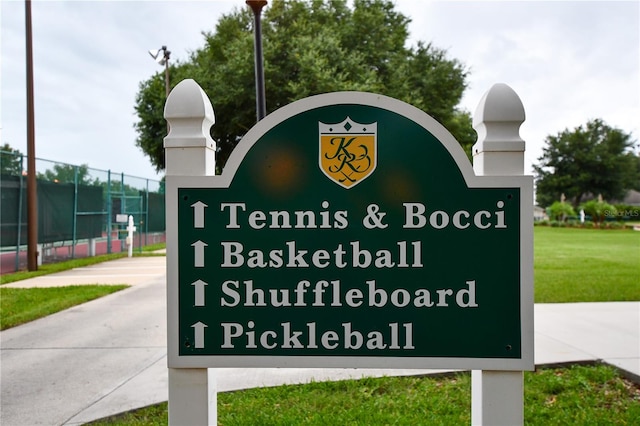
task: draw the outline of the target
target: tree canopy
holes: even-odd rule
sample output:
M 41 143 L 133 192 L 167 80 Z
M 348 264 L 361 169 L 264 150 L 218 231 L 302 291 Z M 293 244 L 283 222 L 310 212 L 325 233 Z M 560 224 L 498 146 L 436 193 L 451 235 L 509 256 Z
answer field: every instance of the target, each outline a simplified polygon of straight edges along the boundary
M 17 149 L 12 148 L 9 144 L 6 143 L 0 147 L 0 174 L 6 175 L 19 176 L 22 174 L 23 169 L 26 169 L 26 158 L 23 165 L 23 159 L 24 155 Z
M 55 163 L 51 169 L 47 169 L 42 173 L 38 172 L 37 175 L 38 179 L 54 182 L 67 183 L 77 183 L 83 185 L 90 185 L 92 184 L 88 166 L 86 163 L 78 166 L 60 163 Z
M 346 0 L 273 0 L 263 12 L 262 25 L 267 112 L 271 112 L 296 100 L 320 93 L 349 90 L 379 93 L 405 101 L 428 113 L 446 127 L 469 153 L 476 138 L 469 112 L 457 108 L 466 87 L 467 70 L 460 61 L 448 58 L 446 51 L 420 41 L 416 46 L 407 47 L 409 18 L 398 12 L 390 0 L 355 0 L 350 8 Z M 256 122 L 254 77 L 253 14 L 247 6 L 222 16 L 217 23 L 214 31 L 204 33 L 205 45 L 192 53 L 187 61 L 170 65 L 171 87 L 187 77 L 196 80 L 208 95 L 216 112 L 216 122 L 211 130 L 213 139 L 218 143 L 217 164 L 220 169 L 235 145 Z M 163 73 L 158 73 L 140 84 L 135 107 L 138 116 L 136 144 L 147 154 L 158 171 L 164 169 L 163 137 L 166 133 L 166 123 L 162 116 L 165 99 Z
M 595 119 L 571 131 L 566 129 L 554 136 L 548 136 L 545 141 L 547 146 L 543 148 L 543 154 L 534 167 L 536 178 L 536 197 L 539 205 L 547 206 L 560 199 L 563 193 L 576 209 L 587 196 L 593 198 L 599 195 L 608 200 L 621 200 L 629 189 L 640 189 L 640 158 L 633 150 L 635 142 L 630 135 L 619 129 L 610 127 L 600 119 Z

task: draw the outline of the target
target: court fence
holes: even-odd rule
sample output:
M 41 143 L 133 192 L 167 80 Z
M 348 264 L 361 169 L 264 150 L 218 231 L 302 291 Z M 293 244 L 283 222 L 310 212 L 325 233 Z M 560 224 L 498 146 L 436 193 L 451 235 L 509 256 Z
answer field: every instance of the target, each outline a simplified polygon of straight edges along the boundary
M 135 251 L 141 251 L 143 246 L 165 242 L 165 209 L 164 182 L 117 173 L 111 171 L 90 168 L 86 165 L 74 165 L 36 158 L 38 245 L 38 264 L 49 263 L 69 259 L 123 251 L 127 250 L 127 218 L 132 215 L 136 229 L 132 243 Z M 27 220 L 27 156 L 15 151 L 0 151 L 0 269 L 3 274 L 26 268 Z

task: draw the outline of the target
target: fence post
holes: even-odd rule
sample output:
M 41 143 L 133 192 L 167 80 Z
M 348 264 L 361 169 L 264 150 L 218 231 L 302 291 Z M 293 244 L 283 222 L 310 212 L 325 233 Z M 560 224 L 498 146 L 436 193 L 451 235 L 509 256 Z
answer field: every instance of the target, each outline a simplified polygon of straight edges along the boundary
M 18 200 L 17 229 L 16 253 L 15 262 L 15 271 L 20 271 L 20 253 L 21 249 L 22 229 L 22 211 L 23 199 L 24 177 L 23 170 L 24 172 L 24 155 L 20 153 L 20 167 Z
M 106 200 L 107 208 L 106 206 L 107 212 L 107 224 L 106 228 L 107 234 L 107 252 L 109 255 L 112 251 L 112 224 L 113 220 L 112 213 L 111 175 L 110 168 L 107 172 L 107 196 Z
M 72 237 L 72 259 L 75 259 L 75 250 L 77 243 L 77 232 L 78 210 L 78 187 L 79 183 L 78 174 L 78 166 L 74 166 L 74 184 L 73 207 L 73 214 Z
M 144 232 L 144 246 L 148 245 L 149 223 L 149 179 L 146 179 L 145 196 L 144 207 L 145 205 L 144 214 L 144 230 L 139 230 Z M 140 246 L 142 247 L 142 243 Z
M 472 147 L 473 159 L 473 168 L 476 175 L 495 176 L 524 175 L 525 142 L 519 137 L 519 129 L 525 118 L 524 108 L 517 94 L 507 84 L 495 84 L 482 98 L 474 115 L 473 126 L 478 134 L 478 142 Z M 473 370 L 472 375 L 472 408 L 471 419 L 473 425 L 522 425 L 524 421 L 524 380 L 522 371 L 499 371 Z
M 164 112 L 164 116 L 170 126 L 169 134 L 164 138 L 166 177 L 167 185 L 173 176 L 206 176 L 215 174 L 215 144 L 210 135 L 209 131 L 215 120 L 213 108 L 206 94 L 194 80 L 188 79 L 182 81 L 172 90 L 167 99 Z M 169 368 L 169 425 L 217 425 L 217 390 L 214 371 L 203 368 Z M 168 268 L 177 268 L 177 224 L 167 216 L 167 277 L 173 276 Z M 167 287 L 173 286 L 177 286 L 178 282 L 168 282 Z M 168 312 L 168 322 L 173 321 L 172 317 Z

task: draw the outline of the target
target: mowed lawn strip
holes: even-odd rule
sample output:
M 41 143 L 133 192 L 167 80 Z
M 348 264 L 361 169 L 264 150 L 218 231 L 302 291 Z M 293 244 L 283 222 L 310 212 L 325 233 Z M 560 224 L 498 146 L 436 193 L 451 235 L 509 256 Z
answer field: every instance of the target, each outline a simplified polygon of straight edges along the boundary
M 129 287 L 128 285 L 76 285 L 70 286 L 39 288 L 12 288 L 0 287 L 0 330 L 2 330 L 22 324 L 101 297 Z
M 640 232 L 625 230 L 608 230 L 546 227 L 540 226 L 534 228 L 534 253 L 535 303 L 597 302 L 612 301 L 640 301 Z M 22 308 L 13 306 L 16 295 L 9 296 L 8 289 L 0 287 L 0 298 L 2 302 L 2 310 L 0 314 L 0 329 L 11 327 L 67 308 L 92 299 L 72 298 L 62 292 L 58 297 L 65 300 L 55 301 L 56 296 L 50 293 L 40 298 L 32 294 L 28 296 L 37 305 L 37 300 L 46 305 L 46 309 L 33 308 L 30 315 L 22 314 Z M 122 253 L 94 258 L 80 259 L 43 266 L 38 275 L 61 271 L 121 257 Z M 2 277 L 2 282 L 6 283 L 33 277 L 33 273 L 20 272 L 15 274 L 7 274 Z M 10 320 L 11 312 L 19 313 L 22 319 Z M 111 293 L 115 289 L 104 289 L 103 295 Z M 31 293 L 37 293 L 42 289 L 29 289 Z
M 228 426 L 239 425 L 470 425 L 471 399 L 471 382 L 469 373 L 459 373 L 448 377 L 386 377 L 261 388 L 218 394 L 218 424 Z M 635 425 L 640 415 L 640 389 L 619 376 L 614 368 L 603 365 L 593 366 L 573 366 L 569 368 L 547 369 L 525 373 L 524 416 L 526 425 Z M 119 425 L 168 425 L 166 403 L 90 423 L 94 426 Z
M 274 387 L 218 394 L 218 422 L 225 425 L 263 424 L 276 425 L 300 424 L 313 425 L 338 424 L 427 424 L 440 425 L 470 424 L 470 378 L 466 372 L 450 377 L 438 378 L 394 377 Z M 609 231 L 535 227 L 535 249 L 536 302 L 584 302 L 640 300 L 640 289 L 637 284 L 640 273 L 640 233 L 631 231 Z M 619 377 L 615 369 L 607 366 L 575 366 L 567 369 L 543 370 L 533 373 L 525 373 L 525 423 L 533 425 L 574 424 L 622 425 L 633 424 L 640 416 L 640 389 Z M 126 287 L 122 286 L 78 286 L 37 289 L 22 289 L 0 288 L 0 315 L 2 328 L 8 328 L 8 319 L 29 310 L 35 311 L 32 320 Z M 93 424 L 144 425 L 167 425 L 166 403 Z M 92 287 L 100 294 L 89 296 Z M 32 305 L 53 305 L 46 309 Z M 58 305 L 57 299 L 62 299 L 66 306 Z
M 224 425 L 267 424 L 271 425 L 390 424 L 468 425 L 470 421 L 470 378 L 468 373 L 461 373 L 451 377 L 439 378 L 393 377 L 273 387 L 218 394 L 218 423 Z M 586 302 L 640 300 L 640 290 L 637 283 L 640 272 L 640 233 L 629 231 L 614 231 L 535 227 L 535 256 L 536 302 Z M 621 425 L 635 424 L 640 416 L 640 390 L 638 386 L 620 377 L 614 367 L 601 366 L 574 366 L 562 369 L 542 369 L 536 372 L 525 372 L 525 423 L 529 425 L 555 425 L 576 424 Z M 94 423 L 92 425 L 168 425 L 166 403 Z
M 541 227 L 534 228 L 534 253 L 535 303 L 593 302 L 622 301 L 640 301 L 640 232 L 627 230 L 605 230 Z
M 35 271 L 21 271 L 0 275 L 0 285 L 36 277 L 64 271 L 80 267 L 88 266 L 108 261 L 127 257 L 128 252 L 118 252 L 90 257 L 73 259 L 61 262 L 43 264 Z M 152 252 L 166 248 L 166 243 L 159 243 L 157 244 L 149 245 L 142 248 L 142 253 L 134 250 L 133 257 L 142 257 L 165 256 L 165 253 L 154 253 Z
M 126 257 L 127 253 L 113 253 L 92 257 L 73 259 L 65 261 L 40 265 L 36 271 L 20 271 L 12 273 L 4 274 L 0 277 L 0 284 L 5 284 L 59 272 L 70 270 L 76 268 L 88 266 L 100 263 L 107 261 L 114 260 Z

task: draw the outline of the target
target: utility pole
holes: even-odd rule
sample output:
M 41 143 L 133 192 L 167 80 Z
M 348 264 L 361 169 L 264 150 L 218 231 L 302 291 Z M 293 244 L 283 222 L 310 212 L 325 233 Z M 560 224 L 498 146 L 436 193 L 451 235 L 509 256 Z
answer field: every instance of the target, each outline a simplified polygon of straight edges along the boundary
M 38 270 L 38 254 L 37 250 L 38 236 L 37 185 L 36 177 L 34 107 L 33 66 L 32 35 L 31 0 L 25 0 L 25 7 L 26 52 L 27 107 L 27 214 L 27 264 L 29 272 Z

